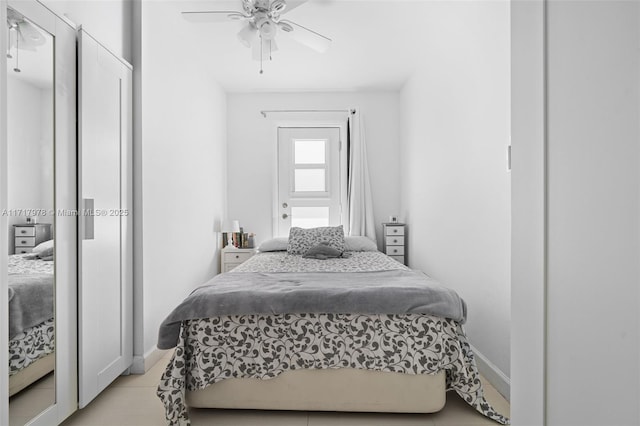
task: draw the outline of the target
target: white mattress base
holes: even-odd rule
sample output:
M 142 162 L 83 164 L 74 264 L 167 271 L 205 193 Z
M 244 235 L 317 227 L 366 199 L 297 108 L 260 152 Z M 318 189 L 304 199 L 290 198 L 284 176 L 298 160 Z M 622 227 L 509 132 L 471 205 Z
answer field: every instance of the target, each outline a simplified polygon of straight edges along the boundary
M 54 370 L 55 364 L 55 353 L 51 353 L 37 360 L 22 370 L 9 377 L 9 396 L 12 396 L 46 375 Z
M 444 407 L 446 400 L 446 388 L 444 371 L 433 375 L 413 375 L 344 368 L 346 369 L 300 370 L 288 371 L 275 378 L 267 380 L 253 379 L 227 379 L 198 391 L 187 391 L 186 400 L 188 406 L 198 408 L 220 408 L 243 409 L 323 411 L 380 412 L 416 413 L 430 413 L 439 411 Z

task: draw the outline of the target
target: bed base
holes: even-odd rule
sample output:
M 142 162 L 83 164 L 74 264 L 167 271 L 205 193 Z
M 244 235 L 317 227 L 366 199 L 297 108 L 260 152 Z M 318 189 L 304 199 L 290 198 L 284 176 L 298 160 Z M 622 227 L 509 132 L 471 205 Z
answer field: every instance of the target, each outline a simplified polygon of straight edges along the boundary
M 11 397 L 33 383 L 54 370 L 55 366 L 55 351 L 37 360 L 28 366 L 9 377 L 9 396 Z
M 299 370 L 287 371 L 275 378 L 267 380 L 253 379 L 227 379 L 200 390 L 187 392 L 186 397 L 187 405 L 196 408 L 214 408 L 239 409 L 322 411 L 372 412 L 420 413 L 433 413 L 442 409 L 446 401 L 445 373 L 441 372 L 434 375 L 415 375 L 344 368 L 345 369 Z

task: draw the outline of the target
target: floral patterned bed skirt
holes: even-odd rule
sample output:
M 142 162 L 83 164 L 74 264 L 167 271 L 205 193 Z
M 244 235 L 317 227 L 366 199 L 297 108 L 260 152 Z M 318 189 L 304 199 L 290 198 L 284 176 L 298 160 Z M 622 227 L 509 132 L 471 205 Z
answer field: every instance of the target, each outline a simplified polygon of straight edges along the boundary
M 39 359 L 53 352 L 55 347 L 55 336 L 54 319 L 52 318 L 13 336 L 15 337 L 9 341 L 9 375 L 11 376 L 24 369 Z
M 327 314 L 281 314 L 277 315 L 249 315 L 229 316 L 187 321 L 183 322 L 179 342 L 158 387 L 157 394 L 165 406 L 168 425 L 190 425 L 185 398 L 186 390 L 198 390 L 228 378 L 248 378 L 271 379 L 286 371 L 300 369 L 351 368 L 410 374 L 433 374 L 445 370 L 447 390 L 454 390 L 470 405 L 485 416 L 503 424 L 508 424 L 509 420 L 495 411 L 485 399 L 474 358 L 462 326 L 455 321 L 428 315 L 414 314 L 395 315 Z

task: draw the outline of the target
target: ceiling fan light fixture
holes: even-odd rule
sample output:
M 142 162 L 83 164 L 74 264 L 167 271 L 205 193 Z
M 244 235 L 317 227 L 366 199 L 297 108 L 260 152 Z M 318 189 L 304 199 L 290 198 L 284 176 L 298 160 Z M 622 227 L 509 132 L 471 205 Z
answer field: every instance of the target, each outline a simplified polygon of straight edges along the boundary
M 277 25 L 272 21 L 268 19 L 265 19 L 260 21 L 257 25 L 258 26 L 261 37 L 266 40 L 273 40 L 277 32 Z
M 240 31 L 237 36 L 240 41 L 245 47 L 250 48 L 252 45 L 252 43 L 256 36 L 257 29 L 250 23 L 243 27 Z
M 271 3 L 270 8 L 270 13 L 273 17 L 278 16 L 283 13 L 283 12 L 286 8 L 286 1 L 282 0 L 275 0 Z

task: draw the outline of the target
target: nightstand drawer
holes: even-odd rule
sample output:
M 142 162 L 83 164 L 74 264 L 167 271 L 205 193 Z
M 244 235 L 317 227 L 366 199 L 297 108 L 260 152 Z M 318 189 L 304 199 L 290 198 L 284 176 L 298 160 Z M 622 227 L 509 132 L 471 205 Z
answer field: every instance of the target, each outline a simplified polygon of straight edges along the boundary
M 405 250 L 404 246 L 388 246 L 386 249 L 386 254 L 390 256 L 404 256 L 404 252 Z
M 228 252 L 223 253 L 223 261 L 226 263 L 235 263 L 239 264 L 244 262 L 253 256 L 253 253 L 251 253 L 241 252 L 235 253 L 232 251 Z M 236 266 L 238 265 L 233 265 Z
M 20 254 L 31 253 L 33 249 L 33 247 L 16 247 L 15 250 L 15 254 Z
M 240 265 L 240 263 L 225 263 L 224 266 L 224 270 L 221 272 L 229 272 L 233 269 Z
M 15 236 L 18 237 L 35 237 L 36 228 L 31 226 L 29 227 L 22 227 L 16 226 L 15 229 Z
M 405 264 L 405 257 L 403 256 L 388 256 L 399 262 L 403 264 Z
M 27 246 L 34 247 L 35 245 L 35 237 L 16 237 L 15 240 L 15 246 L 18 247 L 22 247 Z
M 389 246 L 396 246 L 394 245 L 404 246 L 405 242 L 404 240 L 404 236 L 387 236 L 386 239 L 386 245 Z
M 386 234 L 387 236 L 392 235 L 404 235 L 404 226 L 395 226 L 387 225 L 386 228 Z

